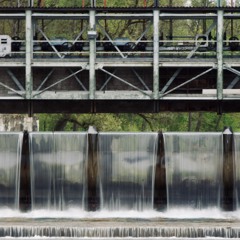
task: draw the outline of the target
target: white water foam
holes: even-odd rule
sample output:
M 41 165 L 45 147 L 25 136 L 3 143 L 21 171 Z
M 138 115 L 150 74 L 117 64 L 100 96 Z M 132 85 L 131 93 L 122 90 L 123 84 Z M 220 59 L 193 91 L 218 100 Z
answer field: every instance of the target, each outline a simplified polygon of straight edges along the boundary
M 240 219 L 240 211 L 230 212 L 223 212 L 216 208 L 199 210 L 195 210 L 186 208 L 178 208 L 172 209 L 168 211 L 162 212 L 158 212 L 153 210 L 143 211 L 142 212 L 136 211 L 113 211 L 103 210 L 94 212 L 90 212 L 84 211 L 80 209 L 75 208 L 71 208 L 66 211 L 42 210 L 36 210 L 24 213 L 19 211 L 14 211 L 10 209 L 0 209 L 1 214 L 0 218 L 30 218 L 34 219 L 47 218 L 53 218 L 81 219 L 154 219 L 158 218 L 171 219 Z

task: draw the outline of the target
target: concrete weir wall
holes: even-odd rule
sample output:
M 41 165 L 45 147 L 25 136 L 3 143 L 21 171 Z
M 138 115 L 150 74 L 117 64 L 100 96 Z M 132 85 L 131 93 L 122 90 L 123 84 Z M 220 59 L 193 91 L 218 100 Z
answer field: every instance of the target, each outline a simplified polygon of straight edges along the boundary
M 5 132 L 11 131 L 16 132 L 27 130 L 25 131 L 39 131 L 39 122 L 37 118 L 35 117 L 29 117 L 26 115 L 19 114 L 10 115 L 0 114 L 0 132 L 6 131 Z
M 232 132 L 227 129 L 224 132 L 220 142 L 223 156 L 223 160 L 222 169 L 220 169 L 222 178 L 218 184 L 221 189 L 219 198 L 221 210 L 228 211 L 236 210 L 235 185 L 235 170 L 234 145 L 233 147 L 234 141 Z M 90 129 L 88 133 L 87 167 L 86 172 L 87 172 L 86 191 L 86 204 L 85 209 L 89 211 L 95 211 L 101 209 L 101 194 L 99 188 L 100 175 L 99 156 L 100 157 L 98 144 L 99 138 L 99 134 L 95 129 Z M 166 164 L 164 145 L 164 138 L 162 133 L 159 133 L 157 137 L 155 162 L 154 171 L 148 171 L 153 175 L 148 176 L 153 185 L 153 210 L 162 211 L 168 207 L 168 200 L 166 168 L 165 164 Z M 31 196 L 31 190 L 30 163 L 29 165 L 30 158 L 29 156 L 31 152 L 29 141 L 29 133 L 25 131 L 22 149 L 21 186 L 20 193 L 20 206 L 23 211 L 31 209 L 31 198 L 27 196 Z M 192 176 L 189 175 L 188 184 L 197 184 L 192 187 L 197 188 L 202 181 L 207 184 L 213 184 L 207 179 L 200 179 L 199 183 L 191 182 Z M 211 161 L 205 163 L 210 165 Z M 122 188 L 126 188 L 126 182 L 125 184 Z M 121 183 L 116 186 L 121 187 Z M 214 164 L 210 168 L 214 168 Z M 209 166 L 205 166 L 207 170 Z M 183 184 L 186 184 L 185 179 Z M 193 161 L 197 161 L 197 157 L 196 159 Z

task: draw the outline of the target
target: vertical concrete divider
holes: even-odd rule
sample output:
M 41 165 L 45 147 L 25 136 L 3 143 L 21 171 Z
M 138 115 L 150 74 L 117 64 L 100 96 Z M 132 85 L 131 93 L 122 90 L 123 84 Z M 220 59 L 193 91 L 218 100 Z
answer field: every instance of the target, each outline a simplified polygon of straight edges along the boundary
M 157 155 L 156 160 L 155 180 L 154 185 L 154 209 L 158 210 L 159 211 L 165 210 L 167 207 L 167 194 L 166 177 L 165 158 L 164 144 L 164 140 L 162 132 L 159 132 L 158 137 Z
M 223 132 L 223 189 L 222 202 L 222 206 L 221 206 L 224 211 L 232 211 L 236 209 L 235 187 L 235 169 L 234 148 L 234 137 L 232 130 L 229 128 L 225 128 Z
M 23 136 L 22 149 L 21 158 L 20 177 L 20 197 L 19 202 L 20 210 L 24 212 L 25 212 L 31 209 L 31 188 L 30 169 L 30 150 L 29 139 L 29 135 L 28 131 L 24 131 Z
M 87 210 L 90 211 L 95 211 L 99 209 L 100 207 L 99 185 L 98 182 L 98 155 L 97 151 L 98 143 L 98 133 L 94 127 L 90 126 L 88 132 L 88 153 L 87 174 L 87 187 L 88 191 L 87 198 Z

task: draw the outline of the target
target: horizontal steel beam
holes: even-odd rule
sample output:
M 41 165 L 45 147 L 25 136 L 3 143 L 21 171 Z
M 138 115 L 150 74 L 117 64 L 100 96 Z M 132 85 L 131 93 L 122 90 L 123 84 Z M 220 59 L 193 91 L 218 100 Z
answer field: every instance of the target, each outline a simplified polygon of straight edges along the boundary
M 85 13 L 86 14 L 78 13 L 45 13 L 37 12 L 39 13 L 34 13 L 32 14 L 33 18 L 38 19 L 38 18 L 41 19 L 87 19 L 89 18 L 89 14 Z
M 126 91 L 120 90 L 122 91 L 95 91 L 95 100 L 137 100 L 154 100 L 149 96 L 153 93 L 150 91 L 145 91 L 144 90 L 145 94 L 140 93 L 142 92 L 132 90 L 130 91 Z M 41 93 L 40 95 L 38 91 L 33 91 L 34 98 L 31 100 L 89 100 L 89 95 L 88 91 L 46 91 Z M 169 94 L 162 97 L 161 100 L 200 100 L 198 101 L 207 100 L 217 100 L 217 95 L 216 97 L 217 89 L 203 89 L 202 94 Z M 223 94 L 224 92 L 224 100 L 234 99 L 236 100 L 240 100 L 240 89 L 224 89 Z M 19 96 L 15 92 L 11 92 L 6 96 L 0 96 L 0 100 L 9 99 L 22 99 L 21 95 L 25 93 L 22 91 L 18 91 Z

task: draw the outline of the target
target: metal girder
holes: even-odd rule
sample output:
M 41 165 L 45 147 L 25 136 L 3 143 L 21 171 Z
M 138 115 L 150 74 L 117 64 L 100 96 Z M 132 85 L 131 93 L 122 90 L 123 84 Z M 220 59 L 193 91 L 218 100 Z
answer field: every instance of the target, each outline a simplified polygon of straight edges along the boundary
M 165 94 L 164 93 L 172 83 L 182 70 L 184 68 L 178 68 L 169 80 L 165 85 L 161 91 L 161 94 Z M 190 59 L 198 49 L 200 47 L 200 43 L 188 54 L 187 59 Z M 209 35 L 209 34 L 216 25 L 216 24 L 215 20 L 208 29 L 205 34 L 208 35 Z
M 33 99 L 36 95 L 39 95 L 48 90 L 54 86 L 55 86 L 60 83 L 68 79 L 81 72 L 86 69 L 84 68 L 81 69 L 73 73 L 66 77 L 61 79 L 55 83 L 54 83 L 42 90 L 37 92 L 33 95 Z
M 239 75 L 235 77 L 232 81 L 227 87 L 227 89 L 231 89 L 238 83 L 240 79 L 240 75 Z
M 111 74 L 105 82 L 100 89 L 101 92 L 113 77 Z M 115 69 L 112 74 L 115 75 L 117 71 L 117 69 Z
M 13 72 L 8 69 L 7 70 L 6 69 L 7 73 L 17 86 L 19 89 L 19 90 L 24 91 L 25 90 L 22 85 L 18 80 L 14 74 L 13 73 Z
M 79 84 L 83 89 L 83 90 L 87 91 L 86 87 L 85 87 L 79 78 L 78 78 L 76 74 L 73 76 Z M 72 69 L 69 69 L 70 73 L 73 74 L 74 73 Z
M 96 69 L 102 68 L 105 67 L 152 67 L 153 59 L 151 58 L 135 58 L 137 59 L 131 58 L 116 58 L 115 56 L 114 60 L 114 62 L 112 58 L 97 58 L 96 61 Z
M 113 45 L 122 58 L 126 58 L 128 57 L 124 55 L 116 45 L 114 45 L 114 43 L 110 36 L 108 34 L 105 30 L 100 24 L 101 23 L 97 22 L 99 27 L 103 33 Z
M 70 20 L 74 19 L 78 20 L 79 19 L 87 19 L 89 18 L 89 14 L 87 13 L 50 13 L 52 12 L 46 13 L 34 12 L 32 15 L 34 19 L 72 19 Z M 0 15 L 1 17 L 1 13 Z
M 152 13 L 133 13 L 135 14 L 129 13 L 111 13 L 105 12 L 107 13 L 97 13 L 96 15 L 97 19 L 101 20 L 102 19 L 108 19 L 112 20 L 117 19 L 150 19 L 154 16 L 153 15 Z
M 222 10 L 218 10 L 217 27 L 217 66 L 218 64 L 217 72 L 217 96 L 219 100 L 222 100 L 223 98 L 223 12 Z
M 25 19 L 25 13 L 0 13 L 0 19 Z
M 25 83 L 26 99 L 31 99 L 32 95 L 33 82 L 32 81 L 32 68 L 33 50 L 33 33 L 32 18 L 32 14 L 31 10 L 26 10 L 26 24 L 25 29 L 26 33 L 26 50 L 25 48 L 26 53 L 25 56 L 26 54 L 25 64 L 26 62 L 25 71 Z
M 132 70 L 135 75 L 142 84 L 146 89 L 147 90 L 151 90 L 149 88 L 141 77 L 134 68 Z
M 240 17 L 240 13 L 233 13 L 235 14 L 231 13 L 224 13 L 224 19 L 239 19 Z
M 154 16 L 153 24 L 154 26 L 153 46 L 154 49 L 153 54 L 153 97 L 154 99 L 158 99 L 159 97 L 159 35 L 160 37 L 159 30 L 159 10 L 154 10 L 153 14 Z
M 91 9 L 85 10 L 80 14 L 77 9 L 75 13 L 63 12 L 56 10 L 53 12 L 47 12 L 47 9 L 43 14 L 41 9 L 21 9 L 22 13 L 4 13 L 0 14 L 0 18 L 9 19 L 26 19 L 25 27 L 26 37 L 26 47 L 25 58 L 21 59 L 22 55 L 22 49 L 18 59 L 13 57 L 10 59 L 5 59 L 1 58 L 1 67 L 24 67 L 26 71 L 25 76 L 26 90 L 11 72 L 8 74 L 20 90 L 19 92 L 2 83 L 0 85 L 7 89 L 12 93 L 16 93 L 21 97 L 26 96 L 27 100 L 37 97 L 41 98 L 41 94 L 48 92 L 50 88 L 71 77 L 75 79 L 84 90 L 84 98 L 89 99 L 107 99 L 111 95 L 96 91 L 96 71 L 98 68 L 109 75 L 101 87 L 100 91 L 104 89 L 110 81 L 114 78 L 118 80 L 137 91 L 137 98 L 152 99 L 159 99 L 159 79 L 161 67 L 180 67 L 167 82 L 160 93 L 162 98 L 169 98 L 168 94 L 188 83 L 200 77 L 215 68 L 217 61 L 217 100 L 223 100 L 223 68 L 228 70 L 238 75 L 232 81 L 227 88 L 231 89 L 239 82 L 240 76 L 240 72 L 232 67 L 240 67 L 240 61 L 236 58 L 223 59 L 223 50 L 223 34 L 224 18 L 229 19 L 240 19 L 239 9 L 237 14 L 229 12 L 225 14 L 223 8 L 215 9 L 207 11 L 190 13 L 178 12 L 178 10 L 169 11 L 159 8 L 152 8 L 151 10 L 134 12 L 115 12 L 111 10 L 108 13 L 98 9 Z M 123 53 L 116 46 L 116 49 L 122 58 L 113 56 L 107 59 L 101 58 L 96 58 L 96 39 L 89 39 L 90 47 L 89 51 L 84 48 L 84 54 L 77 59 L 77 54 L 73 53 L 69 59 L 62 59 L 65 55 L 52 47 L 59 58 L 54 59 L 48 58 L 33 58 L 33 21 L 37 19 L 46 19 L 67 19 L 88 20 L 89 24 L 86 24 L 76 38 L 71 42 L 76 43 L 83 33 L 89 26 L 89 30 L 96 30 L 96 20 L 105 19 L 146 19 L 149 25 L 145 30 L 141 32 L 141 36 L 136 40 L 135 44 L 138 44 L 149 29 L 152 23 L 154 27 L 153 40 L 153 51 L 151 46 L 152 55 L 146 55 L 142 58 L 137 54 L 132 58 L 126 59 L 130 53 Z M 175 62 L 174 58 L 169 59 L 159 58 L 159 29 L 160 19 L 217 19 L 217 51 L 213 49 L 209 50 L 214 52 L 214 56 L 217 52 L 217 58 L 204 61 L 200 53 L 196 55 L 201 59 L 196 58 L 192 64 L 189 59 L 195 54 L 199 46 L 194 47 L 185 60 L 179 57 Z M 116 67 L 123 66 L 128 68 L 135 67 L 147 67 L 153 69 L 153 86 L 147 85 L 135 69 L 132 69 L 137 79 L 141 82 L 143 86 L 137 87 L 120 77 L 116 76 L 116 70 L 112 73 L 105 69 L 109 67 Z M 167 91 L 171 84 L 181 71 L 183 67 L 204 67 L 211 68 L 202 73 Z M 77 67 L 78 71 L 74 72 L 70 69 L 71 74 L 63 79 L 58 80 L 53 84 L 42 89 L 44 85 L 53 73 L 50 67 Z M 32 71 L 34 67 L 49 67 L 49 72 L 39 85 L 33 96 L 33 75 Z M 89 92 L 81 81 L 81 77 L 76 75 L 85 69 L 89 70 Z M 128 96 L 134 91 L 129 91 L 124 96 L 116 90 L 115 97 L 123 98 Z M 99 23 L 99 29 L 101 29 L 113 44 L 113 41 L 103 27 Z M 207 35 L 216 25 L 215 21 L 210 27 L 206 33 Z M 51 42 L 40 28 L 38 28 L 51 46 Z M 73 91 L 69 91 L 66 95 L 62 95 L 63 97 L 70 98 Z M 81 98 L 81 94 L 77 92 L 76 99 Z M 54 91 L 52 91 L 50 95 L 54 96 Z M 152 92 L 148 89 L 154 88 Z M 183 94 L 177 97 L 182 98 Z M 146 88 L 147 91 L 141 90 Z M 14 53 L 12 56 L 18 55 Z M 58 93 L 58 97 L 62 94 Z
M 121 90 L 120 93 L 115 91 L 96 91 L 95 96 L 96 94 L 95 100 L 122 100 L 126 99 L 135 100 L 149 100 L 149 96 L 151 93 L 151 91 L 145 91 L 146 94 L 142 94 L 141 92 L 132 90 L 127 91 Z M 33 92 L 34 99 L 43 100 L 87 100 L 89 99 L 88 94 L 88 92 L 84 91 L 46 91 L 40 95 L 38 95 L 38 92 L 34 91 Z
M 47 62 L 45 58 L 44 61 L 40 61 L 40 59 L 36 58 L 38 59 L 33 59 L 32 66 L 33 67 L 44 67 L 48 68 L 58 67 L 82 67 L 82 68 L 86 66 L 87 63 L 88 65 L 88 59 L 85 60 L 87 61 L 82 62 L 76 61 L 72 61 L 72 60 L 68 58 L 69 59 L 59 59 L 60 61 L 55 60 L 51 61 L 49 58 Z
M 55 70 L 56 69 L 52 69 L 44 79 L 41 83 L 37 89 L 37 91 L 39 91 L 45 83 L 50 77 L 53 73 Z
M 170 93 L 183 86 L 193 81 L 194 80 L 195 80 L 204 75 L 213 70 L 215 68 L 211 68 L 199 74 L 192 78 L 177 86 L 168 91 L 163 94 L 162 94 L 161 98 L 162 97 Z
M 87 25 L 83 27 L 83 28 L 77 37 L 74 39 L 73 43 L 74 45 L 86 30 L 88 26 Z
M 151 99 L 151 95 L 147 94 L 146 92 L 132 84 L 117 76 L 108 71 L 103 68 L 100 70 L 106 73 L 120 81 L 131 87 L 136 90 L 137 90 L 143 94 L 149 96 Z
M 137 78 L 142 84 L 146 89 L 146 90 L 150 90 L 147 85 L 146 85 L 144 81 L 134 68 L 131 69 Z M 100 89 L 101 90 L 105 89 L 104 88 L 113 77 L 114 76 L 109 76 L 109 77 L 105 82 Z M 115 69 L 112 74 L 115 75 L 117 71 L 117 69 Z
M 227 65 L 224 65 L 224 69 L 226 69 L 235 74 L 239 76 L 240 76 L 240 71 L 237 70 Z
M 96 60 L 96 37 L 98 36 L 93 37 L 89 38 L 89 99 L 93 99 L 95 98 L 96 84 L 96 72 L 95 68 Z M 89 23 L 89 27 L 90 31 L 95 32 L 96 32 L 96 23 L 95 12 L 94 10 L 90 10 Z
M 175 19 L 212 19 L 217 18 L 217 14 L 215 13 L 162 13 L 161 11 L 160 15 L 160 19 L 168 18 Z
M 17 94 L 17 95 L 21 97 L 22 100 L 25 96 L 25 90 L 21 92 L 14 89 L 1 82 L 0 81 L 0 86 L 1 86 L 12 92 Z
M 52 45 L 50 40 L 49 39 L 37 24 L 36 26 L 38 30 L 43 36 L 49 44 L 50 47 L 51 45 L 51 47 L 58 56 L 60 58 L 64 58 L 64 55 L 61 55 L 55 47 L 56 46 Z

